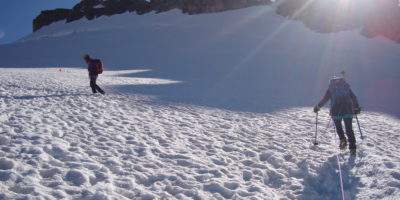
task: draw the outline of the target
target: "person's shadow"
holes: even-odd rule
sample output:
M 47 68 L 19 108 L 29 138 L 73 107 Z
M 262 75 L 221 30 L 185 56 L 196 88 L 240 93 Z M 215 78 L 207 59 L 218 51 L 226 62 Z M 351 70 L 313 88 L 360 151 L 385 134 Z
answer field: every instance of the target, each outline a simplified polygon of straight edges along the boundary
M 339 172 L 337 157 L 336 155 L 331 157 L 316 170 L 316 174 L 312 174 L 306 170 L 305 172 L 303 185 L 305 186 L 302 195 L 298 199 L 302 200 L 333 199 L 342 199 L 343 195 L 345 199 L 356 199 L 356 196 L 359 191 L 358 187 L 359 188 L 361 184 L 360 178 L 355 175 L 351 170 L 355 167 L 355 156 L 351 156 L 347 159 L 343 158 L 346 157 L 339 155 L 341 176 Z M 342 190 L 341 181 L 343 182 L 343 194 Z

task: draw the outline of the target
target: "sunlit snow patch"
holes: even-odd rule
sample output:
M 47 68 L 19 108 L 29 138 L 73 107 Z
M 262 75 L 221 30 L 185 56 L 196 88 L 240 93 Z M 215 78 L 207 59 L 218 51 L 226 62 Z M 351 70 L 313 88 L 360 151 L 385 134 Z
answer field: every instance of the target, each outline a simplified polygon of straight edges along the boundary
M 123 70 L 119 71 L 111 71 L 104 74 L 108 76 L 114 76 L 118 78 L 106 79 L 102 82 L 105 84 L 112 85 L 157 85 L 174 84 L 181 83 L 181 81 L 172 80 L 166 79 L 152 78 L 148 78 L 128 77 L 136 73 L 141 73 L 150 71 L 152 70 Z

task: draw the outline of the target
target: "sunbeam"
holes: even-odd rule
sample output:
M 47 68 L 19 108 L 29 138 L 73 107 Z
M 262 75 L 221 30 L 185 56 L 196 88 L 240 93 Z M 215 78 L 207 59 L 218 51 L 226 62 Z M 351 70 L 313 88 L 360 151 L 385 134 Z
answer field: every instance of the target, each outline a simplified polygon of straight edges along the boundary
M 273 31 L 267 35 L 260 41 L 258 43 L 246 56 L 245 55 L 237 65 L 233 67 L 231 71 L 227 72 L 225 76 L 221 78 L 221 79 L 217 84 L 215 87 L 219 84 L 223 82 L 227 79 L 228 79 L 240 69 L 244 67 L 248 62 L 252 60 L 253 57 L 261 51 L 264 46 L 268 44 L 273 38 L 283 31 L 285 27 L 286 27 L 293 22 L 288 20 L 284 20 L 280 25 L 273 29 Z M 261 16 L 267 13 L 261 13 L 261 12 L 253 15 L 248 18 L 244 19 L 240 24 L 247 23 L 251 20 Z M 307 4 L 303 5 L 303 7 L 295 13 L 296 17 L 301 11 L 306 9 L 308 5 L 310 5 L 312 1 L 316 1 L 314 0 L 308 0 Z M 259 27 L 262 28 L 264 27 Z

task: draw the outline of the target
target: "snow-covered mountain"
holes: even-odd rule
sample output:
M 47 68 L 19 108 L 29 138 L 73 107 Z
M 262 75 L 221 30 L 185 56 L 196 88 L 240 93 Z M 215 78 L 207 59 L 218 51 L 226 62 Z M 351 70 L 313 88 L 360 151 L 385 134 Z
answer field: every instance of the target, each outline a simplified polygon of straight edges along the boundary
M 128 13 L 107 17 L 103 16 L 90 21 L 84 19 L 69 23 L 59 22 L 46 27 L 14 43 L 0 46 L 0 156 L 0 199 L 287 199 L 397 199 L 400 195 L 399 154 L 396 150 L 399 143 L 400 90 L 399 45 L 380 38 L 365 38 L 356 30 L 327 34 L 313 32 L 298 22 L 288 20 L 275 14 L 273 6 L 259 6 L 212 14 L 186 15 L 177 10 L 157 14 L 135 15 Z M 337 151 L 337 140 L 326 109 L 319 114 L 319 146 L 312 146 L 315 129 L 315 115 L 311 110 L 325 92 L 329 78 L 346 70 L 347 79 L 360 101 L 363 111 L 359 118 L 365 140 L 359 139 L 358 126 L 354 123 L 359 151 L 356 158 Z M 83 55 L 87 53 L 101 59 L 105 65 L 105 72 L 99 77 L 99 83 L 107 92 L 106 96 L 90 95 Z

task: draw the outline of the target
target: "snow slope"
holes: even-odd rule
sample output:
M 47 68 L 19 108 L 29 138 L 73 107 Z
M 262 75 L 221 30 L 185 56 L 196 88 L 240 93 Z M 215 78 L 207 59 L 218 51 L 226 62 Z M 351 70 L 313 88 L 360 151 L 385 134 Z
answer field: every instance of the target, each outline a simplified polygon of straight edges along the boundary
M 0 195 L 0 199 L 302 199 L 342 199 L 341 182 L 345 199 L 398 199 L 400 195 L 400 160 L 398 150 L 400 127 L 398 101 L 400 97 L 398 88 L 400 79 L 398 54 L 400 47 L 383 40 L 362 38 L 356 30 L 334 34 L 320 34 L 311 32 L 298 23 L 276 16 L 270 7 L 261 6 L 222 13 L 188 16 L 175 11 L 140 16 L 128 14 L 99 18 L 93 21 L 83 20 L 67 24 L 61 22 L 40 30 L 14 44 L 0 46 Z M 315 117 L 312 108 L 325 92 L 328 78 L 344 69 L 348 72 L 348 78 L 363 107 L 363 112 L 359 117 L 365 139 L 361 141 L 356 123 L 354 123 L 358 148 L 358 157 L 350 157 L 346 152 L 339 152 L 336 138 L 325 107 L 319 114 L 319 145 L 314 147 Z M 82 57 L 86 52 L 104 61 L 107 70 L 99 77 L 99 84 L 108 93 L 104 96 L 90 94 L 88 79 Z
M 149 85 L 178 84 L 170 80 L 131 78 L 120 76 L 134 71 L 123 71 L 105 72 L 98 83 L 109 93 L 104 96 L 90 94 L 85 70 L 67 68 L 59 72 L 57 68 L 9 69 L 1 68 L 0 73 L 0 107 L 1 111 L 0 140 L 0 199 L 191 199 L 341 199 L 341 194 L 337 160 L 337 140 L 332 126 L 326 127 L 329 121 L 326 109 L 320 114 L 320 146 L 312 146 L 315 117 L 311 107 L 295 108 L 262 114 L 247 112 L 239 112 L 182 104 L 171 104 L 163 103 L 149 96 L 122 93 L 114 89 L 113 85 L 127 84 L 132 85 Z M 362 142 L 357 135 L 359 152 L 357 157 L 351 157 L 345 153 L 339 154 L 346 199 L 396 199 L 400 197 L 400 162 L 397 148 L 399 143 L 400 121 L 389 116 L 371 112 L 366 112 L 359 116 L 365 138 Z
M 84 67 L 81 56 L 88 53 L 103 60 L 108 70 L 133 69 L 151 69 L 144 73 L 123 75 L 129 77 L 161 78 L 180 81 L 181 84 L 158 86 L 144 86 L 136 87 L 134 93 L 141 93 L 147 95 L 155 95 L 164 100 L 176 102 L 183 102 L 203 106 L 209 106 L 237 111 L 266 112 L 273 112 L 281 109 L 300 106 L 314 106 L 326 90 L 329 77 L 343 70 L 347 71 L 348 79 L 365 110 L 383 112 L 400 117 L 400 109 L 398 103 L 400 99 L 400 69 L 398 65 L 399 61 L 400 45 L 379 39 L 368 39 L 359 35 L 359 30 L 328 34 L 315 33 L 304 27 L 301 23 L 288 20 L 276 15 L 272 6 L 258 6 L 249 8 L 220 13 L 199 15 L 185 15 L 176 10 L 159 14 L 136 15 L 127 13 L 110 17 L 101 17 L 91 21 L 84 20 L 68 23 L 60 22 L 40 30 L 13 44 L 0 46 L 0 67 Z M 131 86 L 121 86 L 119 90 L 130 90 Z

